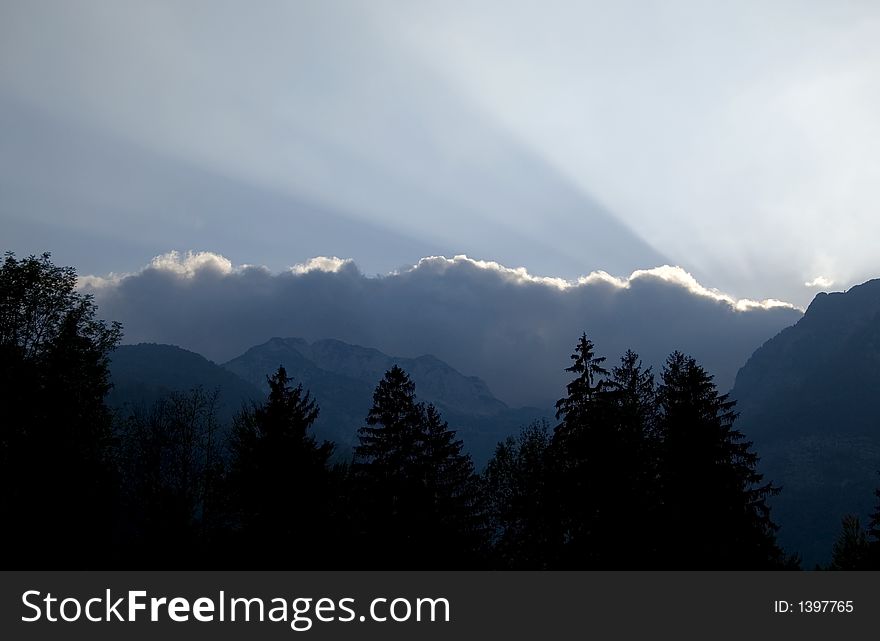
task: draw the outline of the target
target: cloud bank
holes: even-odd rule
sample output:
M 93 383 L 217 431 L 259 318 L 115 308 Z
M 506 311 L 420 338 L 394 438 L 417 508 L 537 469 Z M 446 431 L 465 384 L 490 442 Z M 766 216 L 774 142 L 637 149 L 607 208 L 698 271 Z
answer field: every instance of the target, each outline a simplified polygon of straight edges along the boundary
M 639 352 L 646 364 L 660 366 L 668 353 L 677 349 L 693 354 L 711 371 L 722 391 L 731 387 L 736 372 L 756 347 L 799 318 L 800 310 L 777 300 L 754 301 L 737 299 L 702 285 L 681 267 L 666 266 L 636 271 L 624 279 L 599 271 L 574 280 L 531 275 L 527 270 L 461 256 L 424 258 L 414 265 L 383 276 L 368 277 L 349 259 L 317 257 L 277 274 L 260 266 L 236 265 L 223 256 L 209 252 L 168 253 L 157 257 L 137 273 L 82 277 L 80 287 L 95 296 L 103 317 L 123 322 L 126 342 L 154 341 L 177 344 L 221 363 L 274 336 L 296 336 L 311 340 L 331 338 L 373 347 L 396 356 L 434 354 L 466 374 L 481 376 L 497 396 L 512 405 L 545 404 L 561 395 L 573 344 L 584 330 L 612 362 L 629 347 Z

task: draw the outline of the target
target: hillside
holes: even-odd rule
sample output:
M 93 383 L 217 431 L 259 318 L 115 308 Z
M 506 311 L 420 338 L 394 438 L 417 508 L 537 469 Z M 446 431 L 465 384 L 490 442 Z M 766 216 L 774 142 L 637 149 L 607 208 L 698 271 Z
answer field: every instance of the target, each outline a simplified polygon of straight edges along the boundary
M 783 526 L 779 538 L 791 551 L 800 550 L 808 568 L 811 563 L 827 560 L 843 514 L 859 514 L 864 522 L 874 506 L 873 490 L 880 484 L 880 415 L 876 409 L 880 393 L 880 280 L 871 280 L 844 293 L 818 294 L 800 321 L 781 332 L 758 349 L 739 372 L 733 393 L 741 413 L 739 426 L 753 441 L 762 458 L 761 469 L 784 489 L 774 504 L 774 518 Z

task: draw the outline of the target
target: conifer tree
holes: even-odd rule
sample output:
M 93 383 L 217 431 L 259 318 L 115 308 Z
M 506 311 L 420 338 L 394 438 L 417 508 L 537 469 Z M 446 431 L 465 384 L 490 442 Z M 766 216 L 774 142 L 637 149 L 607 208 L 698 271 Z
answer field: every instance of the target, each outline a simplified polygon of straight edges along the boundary
M 353 488 L 359 496 L 361 537 L 371 550 L 374 567 L 464 567 L 477 557 L 482 533 L 479 514 L 477 479 L 470 456 L 462 452 L 462 443 L 432 405 L 416 401 L 414 382 L 398 365 L 387 372 L 374 391 L 373 405 L 359 434 L 360 443 L 356 449 L 353 467 Z
M 568 395 L 557 403 L 557 416 L 561 421 L 554 434 L 555 478 L 564 544 L 562 561 L 565 567 L 606 568 L 631 568 L 643 565 L 652 544 L 643 536 L 642 525 L 655 509 L 656 501 L 655 391 L 652 372 L 643 370 L 637 354 L 628 351 L 610 372 L 603 366 L 605 358 L 594 356 L 593 343 L 582 334 L 572 358 L 573 364 L 566 370 L 576 375 L 567 386 Z
M 606 414 L 612 438 L 608 438 L 606 455 L 609 461 L 608 494 L 613 498 L 606 511 L 611 523 L 606 547 L 613 559 L 613 567 L 635 569 L 648 567 L 655 553 L 653 537 L 646 536 L 645 524 L 655 521 L 659 506 L 657 487 L 659 444 L 657 430 L 657 398 L 653 373 L 650 368 L 644 369 L 637 354 L 629 349 L 621 358 L 619 364 L 612 368 L 608 383 L 611 408 Z
M 230 483 L 237 495 L 244 545 L 242 561 L 252 566 L 255 562 L 264 566 L 278 563 L 278 551 L 292 549 L 307 549 L 311 552 L 293 560 L 292 567 L 320 567 L 328 562 L 316 552 L 324 546 L 330 529 L 330 474 L 328 463 L 334 447 L 328 442 L 318 443 L 310 431 L 319 411 L 316 403 L 300 384 L 293 388 L 284 367 L 280 367 L 268 380 L 270 391 L 266 403 L 242 412 L 235 418 Z
M 593 343 L 583 333 L 571 357 L 572 363 L 566 370 L 575 376 L 566 386 L 567 395 L 556 402 L 558 424 L 554 432 L 553 445 L 554 460 L 552 485 L 563 546 L 560 560 L 565 568 L 597 568 L 607 559 L 607 548 L 602 546 L 608 524 L 606 508 L 614 498 L 607 495 L 609 477 L 607 444 L 608 438 L 607 428 L 610 397 L 606 394 L 609 384 L 606 378 L 608 370 L 603 367 L 604 357 L 595 356 Z
M 767 499 L 780 491 L 770 483 L 762 482 L 762 475 L 756 471 L 757 457 L 742 433 L 735 428 L 735 403 L 725 394 L 719 394 L 709 374 L 692 358 L 675 351 L 666 361 L 658 394 L 660 414 L 659 424 L 662 441 L 660 460 L 660 477 L 662 508 L 659 564 L 667 568 L 684 569 L 753 569 L 779 567 L 785 561 L 775 541 L 776 526 L 771 519 Z

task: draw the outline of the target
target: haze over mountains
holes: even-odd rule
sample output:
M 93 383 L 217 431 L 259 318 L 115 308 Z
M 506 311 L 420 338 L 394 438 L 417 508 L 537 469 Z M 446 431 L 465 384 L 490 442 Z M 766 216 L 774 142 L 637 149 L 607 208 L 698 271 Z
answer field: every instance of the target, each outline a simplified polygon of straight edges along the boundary
M 511 406 L 549 406 L 561 395 L 566 378 L 564 371 L 576 338 L 586 330 L 601 353 L 615 359 L 629 347 L 639 353 L 647 365 L 659 366 L 673 349 L 694 355 L 715 377 L 720 390 L 731 388 L 737 370 L 760 344 L 800 318 L 802 312 L 777 301 L 741 301 L 700 285 L 681 268 L 661 267 L 618 278 L 599 271 L 574 281 L 534 276 L 523 270 L 463 257 L 422 259 L 418 264 L 384 276 L 367 277 L 350 261 L 324 257 L 275 275 L 264 268 L 232 265 L 225 257 L 207 253 L 181 255 L 174 253 L 159 257 L 138 274 L 82 279 L 84 290 L 94 294 L 103 316 L 123 322 L 127 344 L 148 341 L 178 345 L 221 363 L 274 336 L 297 336 L 309 341 L 332 338 L 411 358 L 431 353 L 459 371 L 480 377 L 496 397 Z
M 199 386 L 208 392 L 218 392 L 218 417 L 227 426 L 243 405 L 264 401 L 268 391 L 267 378 L 282 364 L 294 381 L 301 384 L 319 404 L 320 414 L 315 426 L 317 437 L 336 442 L 338 455 L 344 458 L 349 456 L 371 405 L 373 390 L 386 371 L 394 365 L 403 366 L 416 384 L 419 398 L 435 405 L 466 442 L 468 449 L 480 463 L 487 459 L 498 442 L 534 420 L 552 414 L 550 408 L 511 408 L 493 396 L 481 379 L 463 375 L 435 357 L 427 355 L 412 359 L 391 357 L 376 350 L 331 340 L 317 341 L 311 344 L 301 339 L 275 337 L 220 366 L 195 353 L 171 345 L 145 344 L 121 346 L 112 354 L 111 371 L 114 387 L 108 397 L 108 404 L 125 412 L 134 407 L 145 407 L 170 392 L 184 392 Z

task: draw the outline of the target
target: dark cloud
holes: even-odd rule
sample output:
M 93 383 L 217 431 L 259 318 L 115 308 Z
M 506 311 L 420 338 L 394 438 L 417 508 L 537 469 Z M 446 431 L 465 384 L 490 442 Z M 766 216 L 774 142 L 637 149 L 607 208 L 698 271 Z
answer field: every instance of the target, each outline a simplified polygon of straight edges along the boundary
M 235 267 L 224 257 L 209 253 L 181 255 L 171 254 L 156 258 L 144 271 L 122 277 L 82 279 L 84 288 L 95 293 L 103 317 L 123 321 L 127 342 L 151 341 L 173 343 L 222 362 L 273 336 L 294 336 L 312 340 L 331 338 L 373 347 L 397 356 L 435 355 L 466 374 L 481 376 L 498 397 L 513 405 L 543 404 L 560 396 L 572 347 L 582 330 L 587 332 L 601 353 L 615 360 L 628 347 L 639 352 L 647 364 L 660 365 L 670 351 L 678 349 L 694 355 L 714 374 L 721 390 L 728 390 L 737 371 L 755 348 L 800 317 L 799 311 L 775 302 L 737 301 L 701 286 L 680 268 L 666 267 L 637 272 L 623 281 L 599 272 L 574 282 L 531 276 L 526 272 L 466 258 L 426 258 L 413 267 L 382 277 L 367 277 L 350 261 L 321 258 L 276 275 L 261 267 Z

